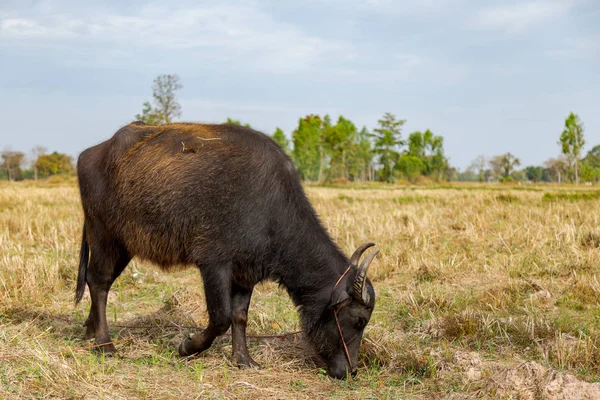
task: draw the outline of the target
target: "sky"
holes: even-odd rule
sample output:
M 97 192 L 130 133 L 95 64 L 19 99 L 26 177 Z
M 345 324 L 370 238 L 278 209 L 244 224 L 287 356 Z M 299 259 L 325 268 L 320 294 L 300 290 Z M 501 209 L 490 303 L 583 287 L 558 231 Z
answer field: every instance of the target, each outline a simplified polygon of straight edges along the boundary
M 289 138 L 300 117 L 311 113 L 349 118 L 360 127 L 374 128 L 385 111 L 407 120 L 402 134 L 428 129 L 444 137 L 446 153 L 452 165 L 464 170 L 477 155 L 493 156 L 510 151 L 522 160 L 522 165 L 538 165 L 561 152 L 557 142 L 569 112 L 576 112 L 584 123 L 588 150 L 600 141 L 600 0 L 410 0 L 194 1 L 58 1 L 0 0 L 0 147 L 27 152 L 37 145 L 76 156 L 86 148 L 110 138 L 120 127 L 134 120 L 144 101 L 151 99 L 152 80 L 160 74 L 178 74 L 184 87 L 176 94 L 182 107 L 181 121 L 220 123 L 230 116 L 270 135 L 279 126 Z

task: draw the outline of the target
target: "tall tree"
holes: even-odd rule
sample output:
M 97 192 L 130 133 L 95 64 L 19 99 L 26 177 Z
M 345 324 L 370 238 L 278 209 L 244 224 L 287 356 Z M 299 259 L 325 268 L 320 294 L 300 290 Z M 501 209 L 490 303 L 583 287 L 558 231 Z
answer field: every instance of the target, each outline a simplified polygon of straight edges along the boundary
M 424 158 L 426 145 L 424 136 L 419 130 L 410 134 L 407 141 L 408 147 L 407 154 L 415 157 Z
M 34 172 L 34 179 L 37 180 L 38 178 L 38 173 L 37 162 L 40 156 L 46 155 L 47 151 L 48 150 L 44 147 L 39 145 L 34 147 L 31 151 L 32 156 L 30 162 L 31 162 L 31 166 Z
M 351 158 L 349 168 L 350 174 L 354 180 L 374 180 L 373 171 L 373 151 L 372 144 L 370 139 L 371 135 L 365 126 L 358 133 L 356 140 L 356 143 L 352 148 Z
M 435 135 L 429 129 L 424 132 L 417 131 L 410 134 L 408 138 L 408 149 L 407 154 L 414 157 L 421 159 L 423 168 L 422 173 L 437 180 L 443 178 L 445 171 L 448 166 L 448 162 L 443 151 L 443 137 Z M 405 162 L 403 165 L 407 165 Z
M 385 113 L 382 119 L 378 120 L 379 127 L 374 129 L 373 137 L 374 137 L 374 152 L 379 155 L 379 162 L 382 166 L 381 175 L 382 179 L 388 182 L 394 182 L 394 168 L 399 156 L 399 146 L 404 144 L 401 138 L 401 129 L 407 120 L 397 120 L 394 114 L 389 113 Z
M 358 133 L 355 125 L 349 120 L 340 115 L 336 124 L 332 126 L 328 116 L 324 119 L 322 139 L 324 150 L 327 154 L 329 163 L 329 178 L 333 178 L 342 177 L 347 179 L 349 175 L 348 167 L 354 152 Z
M 25 157 L 24 153 L 6 149 L 1 153 L 2 163 L 2 167 L 6 172 L 9 181 L 17 180 L 22 178 L 21 164 L 23 163 Z
M 299 173 L 302 179 L 311 181 L 322 180 L 322 158 L 323 154 L 322 143 L 323 120 L 317 115 L 311 114 L 299 119 L 298 126 L 293 132 L 293 157 Z
M 520 160 L 511 153 L 509 152 L 495 157 L 493 157 L 489 162 L 490 166 L 495 175 L 503 180 L 509 180 L 513 171 L 515 167 L 520 165 Z
M 135 118 L 146 123 L 154 125 L 165 123 L 171 123 L 173 120 L 181 115 L 181 107 L 175 96 L 175 92 L 183 87 L 178 76 L 170 74 L 165 74 L 157 76 L 152 84 L 154 107 L 148 102 L 144 102 L 143 107 L 142 114 L 137 114 Z
M 429 155 L 427 156 L 428 160 L 428 167 L 430 176 L 434 177 L 435 180 L 439 180 L 444 176 L 445 172 L 449 165 L 448 159 L 445 157 L 443 145 L 444 145 L 444 140 L 442 136 L 438 135 L 433 135 L 428 129 L 425 133 L 426 137 L 429 132 L 431 138 L 427 140 L 428 142 Z
M 278 126 L 272 136 L 273 140 L 287 153 L 290 154 L 289 141 L 282 130 Z
M 561 134 L 559 142 L 562 152 L 566 156 L 569 166 L 570 167 L 574 167 L 575 175 L 575 180 L 578 185 L 579 181 L 579 159 L 581 150 L 585 143 L 583 135 L 584 129 L 583 124 L 579 118 L 578 115 L 571 112 L 565 121 L 565 127 Z

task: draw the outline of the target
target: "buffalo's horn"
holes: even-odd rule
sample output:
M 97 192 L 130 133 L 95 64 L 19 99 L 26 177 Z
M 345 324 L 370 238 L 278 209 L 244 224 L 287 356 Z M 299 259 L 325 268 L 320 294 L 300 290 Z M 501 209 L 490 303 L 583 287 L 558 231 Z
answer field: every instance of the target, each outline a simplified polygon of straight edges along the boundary
M 351 257 L 350 262 L 351 266 L 358 267 L 358 263 L 361 257 L 365 250 L 375 245 L 375 243 L 371 242 L 369 242 L 364 244 L 357 248 Z
M 354 297 L 357 299 L 361 299 L 364 305 L 369 304 L 370 298 L 367 287 L 366 283 L 367 271 L 371 263 L 375 257 L 379 252 L 377 248 L 376 250 L 372 252 L 364 259 L 359 268 L 353 285 Z

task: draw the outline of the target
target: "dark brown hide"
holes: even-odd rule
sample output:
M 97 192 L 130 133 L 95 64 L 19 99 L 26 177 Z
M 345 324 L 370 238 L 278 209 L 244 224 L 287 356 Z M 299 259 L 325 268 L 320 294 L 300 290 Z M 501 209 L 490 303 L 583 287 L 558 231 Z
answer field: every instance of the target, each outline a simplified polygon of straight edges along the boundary
M 110 342 L 105 314 L 106 298 L 111 285 L 133 256 L 151 261 L 166 269 L 179 265 L 197 265 L 203 278 L 210 321 L 207 330 L 181 343 L 180 354 L 185 355 L 201 352 L 210 346 L 215 337 L 223 333 L 232 325 L 234 357 L 240 366 L 256 366 L 246 351 L 245 332 L 248 306 L 254 284 L 266 279 L 275 280 L 285 287 L 300 310 L 301 319 L 307 335 L 329 366 L 330 375 L 344 377 L 349 363 L 340 359 L 343 349 L 332 313 L 332 296 L 348 300 L 337 305 L 344 336 L 360 336 L 374 306 L 374 291 L 369 281 L 365 281 L 368 303 L 353 295 L 352 286 L 358 270 L 355 265 L 332 294 L 334 285 L 350 262 L 331 240 L 306 197 L 292 162 L 270 137 L 251 129 L 228 124 L 219 125 L 175 124 L 152 126 L 137 122 L 123 127 L 109 140 L 84 151 L 78 159 L 78 175 L 85 220 L 76 300 L 80 301 L 87 283 L 92 301 L 86 336 L 103 345 Z M 359 337 L 350 350 L 354 367 L 360 341 Z M 103 351 L 114 352 L 115 347 L 108 343 Z

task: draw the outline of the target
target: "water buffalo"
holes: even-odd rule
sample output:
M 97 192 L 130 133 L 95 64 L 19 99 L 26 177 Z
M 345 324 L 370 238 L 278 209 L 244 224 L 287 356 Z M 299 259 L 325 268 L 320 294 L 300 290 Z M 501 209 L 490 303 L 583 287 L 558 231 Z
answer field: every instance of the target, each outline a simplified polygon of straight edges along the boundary
M 107 295 L 112 284 L 134 256 L 156 263 L 166 270 L 173 266 L 191 264 L 197 265 L 203 279 L 209 322 L 207 329 L 180 343 L 179 352 L 183 357 L 207 350 L 216 338 L 232 327 L 233 358 L 240 367 L 259 367 L 248 353 L 246 341 L 247 314 L 253 287 L 263 280 L 273 280 L 285 287 L 299 311 L 303 332 L 325 362 L 331 377 L 344 378 L 348 373 L 355 374 L 360 343 L 375 304 L 375 293 L 365 271 L 379 250 L 372 251 L 359 266 L 361 255 L 374 243 L 362 244 L 349 260 L 330 238 L 306 196 L 292 161 L 270 137 L 249 128 L 229 124 L 213 125 L 182 123 L 154 126 L 136 122 L 121 128 L 108 140 L 82 152 L 78 159 L 77 170 L 84 217 L 83 233 L 75 301 L 80 302 L 87 283 L 91 298 L 91 309 L 85 325 L 87 339 L 94 339 L 106 354 L 116 352 L 109 335 L 106 316 Z

